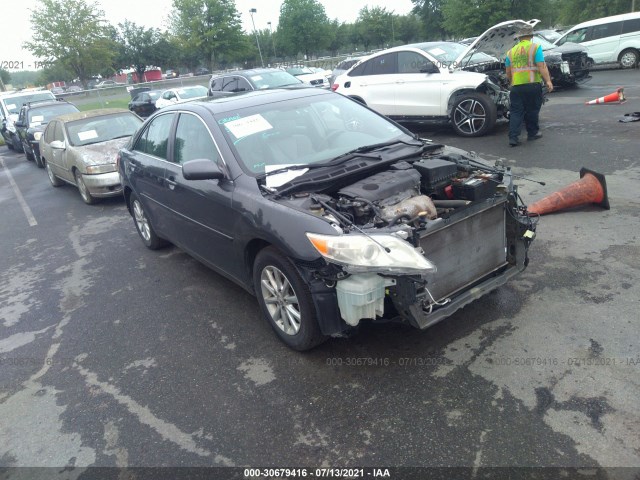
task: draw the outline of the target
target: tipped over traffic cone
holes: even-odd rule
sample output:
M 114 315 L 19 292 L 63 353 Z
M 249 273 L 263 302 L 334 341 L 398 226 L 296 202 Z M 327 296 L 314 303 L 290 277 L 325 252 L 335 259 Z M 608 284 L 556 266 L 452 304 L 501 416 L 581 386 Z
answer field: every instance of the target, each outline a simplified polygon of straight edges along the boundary
M 585 168 L 580 169 L 580 180 L 576 181 L 562 189 L 549 195 L 527 207 L 529 215 L 542 215 L 564 209 L 590 203 L 596 204 L 607 210 L 610 208 L 608 200 L 606 183 L 604 175 Z
M 586 102 L 584 103 L 587 105 L 609 103 L 622 103 L 626 100 L 624 96 L 624 88 L 620 87 L 614 92 L 608 95 Z

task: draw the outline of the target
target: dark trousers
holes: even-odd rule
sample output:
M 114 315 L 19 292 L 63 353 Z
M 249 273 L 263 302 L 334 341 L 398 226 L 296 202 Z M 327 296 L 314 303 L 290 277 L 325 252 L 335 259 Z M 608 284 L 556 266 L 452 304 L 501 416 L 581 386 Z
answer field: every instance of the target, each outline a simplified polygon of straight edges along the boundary
M 512 86 L 510 93 L 510 107 L 509 140 L 517 140 L 521 130 L 523 119 L 529 137 L 536 135 L 539 130 L 539 112 L 543 103 L 542 88 L 541 83 L 530 83 L 520 85 Z

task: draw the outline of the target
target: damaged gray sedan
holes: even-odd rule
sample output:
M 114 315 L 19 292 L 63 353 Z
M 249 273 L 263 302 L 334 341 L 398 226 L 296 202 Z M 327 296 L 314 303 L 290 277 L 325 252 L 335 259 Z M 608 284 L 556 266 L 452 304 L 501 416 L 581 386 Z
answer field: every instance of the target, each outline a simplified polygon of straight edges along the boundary
M 138 116 L 124 109 L 111 108 L 66 114 L 58 117 L 49 123 L 39 142 L 42 162 L 45 167 L 52 186 L 57 187 L 67 183 L 77 186 L 83 201 L 88 204 L 93 204 L 100 198 L 121 195 L 122 190 L 116 164 L 116 156 L 118 151 L 129 139 L 143 122 Z
M 508 281 L 528 265 L 527 251 L 535 233 L 535 224 L 517 194 L 510 170 L 490 165 L 463 150 L 426 141 L 354 100 L 323 89 L 258 91 L 223 99 L 191 102 L 162 109 L 149 118 L 120 153 L 119 166 L 126 202 L 142 242 L 152 250 L 171 242 L 255 295 L 264 315 L 282 341 L 295 350 L 308 350 L 331 336 L 346 336 L 364 321 L 398 321 L 424 330 Z

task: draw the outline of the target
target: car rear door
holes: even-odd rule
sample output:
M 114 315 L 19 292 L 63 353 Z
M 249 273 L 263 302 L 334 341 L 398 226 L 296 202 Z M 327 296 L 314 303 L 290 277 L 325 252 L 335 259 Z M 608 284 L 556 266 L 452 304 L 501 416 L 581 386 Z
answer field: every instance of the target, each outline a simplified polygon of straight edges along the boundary
M 132 188 L 142 203 L 157 233 L 172 241 L 170 235 L 171 230 L 169 222 L 170 218 L 168 202 L 169 192 L 164 183 L 166 165 L 168 164 L 169 141 L 171 137 L 171 133 L 177 114 L 173 112 L 169 112 L 156 115 L 136 139 L 130 152 L 125 152 L 124 156 L 127 163 L 127 177 Z
M 172 238 L 192 254 L 212 266 L 234 277 L 241 277 L 240 266 L 242 262 L 235 258 L 233 249 L 235 216 L 231 209 L 234 183 L 226 179 L 218 180 L 186 180 L 182 173 L 182 165 L 190 160 L 205 159 L 216 162 L 222 171 L 226 171 L 220 152 L 205 122 L 196 114 L 189 112 L 182 112 L 179 117 L 175 132 L 171 162 L 167 164 L 165 182 L 172 218 Z
M 597 25 L 590 27 L 586 41 L 582 43 L 589 50 L 589 56 L 593 58 L 595 63 L 612 62 L 617 61 L 617 52 L 620 41 L 620 35 L 622 31 L 622 21 L 616 21 Z
M 397 113 L 395 93 L 396 81 L 398 81 L 397 70 L 397 53 L 394 52 L 377 56 L 365 62 L 352 72 L 352 76 L 348 77 L 351 86 L 340 92 L 346 95 L 352 95 L 361 97 L 367 105 L 382 114 L 393 116 Z

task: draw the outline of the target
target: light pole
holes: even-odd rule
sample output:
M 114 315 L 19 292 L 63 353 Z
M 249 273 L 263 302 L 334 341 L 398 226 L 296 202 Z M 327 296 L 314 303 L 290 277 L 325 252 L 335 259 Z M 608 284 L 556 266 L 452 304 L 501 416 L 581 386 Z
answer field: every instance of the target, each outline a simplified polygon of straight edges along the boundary
M 255 25 L 253 15 L 253 14 L 258 12 L 257 11 L 254 7 L 249 11 L 251 16 L 253 27 L 254 33 L 256 38 L 257 46 L 258 48 L 261 61 L 261 66 L 264 67 L 264 63 L 261 51 L 258 37 L 257 32 L 255 28 Z
M 266 23 L 269 25 L 267 26 L 269 26 L 273 49 L 274 53 L 274 57 L 277 57 L 276 52 L 275 45 L 275 41 L 273 37 L 272 26 L 272 22 L 270 21 Z

